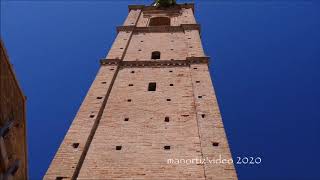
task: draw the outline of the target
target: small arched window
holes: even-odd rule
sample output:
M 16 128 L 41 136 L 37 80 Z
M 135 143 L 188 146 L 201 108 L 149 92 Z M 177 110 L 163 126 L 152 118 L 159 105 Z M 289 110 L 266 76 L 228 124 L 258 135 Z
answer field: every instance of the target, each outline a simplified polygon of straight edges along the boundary
M 170 26 L 170 18 L 166 17 L 153 17 L 155 18 L 151 18 L 149 24 L 149 26 Z
M 158 51 L 153 51 L 151 57 L 151 59 L 160 59 L 160 52 Z

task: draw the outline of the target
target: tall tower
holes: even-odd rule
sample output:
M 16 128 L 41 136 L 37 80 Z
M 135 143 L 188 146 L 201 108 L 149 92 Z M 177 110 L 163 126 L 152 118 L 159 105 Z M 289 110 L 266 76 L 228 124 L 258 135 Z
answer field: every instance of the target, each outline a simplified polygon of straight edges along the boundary
M 101 60 L 101 67 L 69 130 L 51 164 L 44 178 L 49 179 L 164 179 L 237 179 L 236 173 L 232 163 L 208 163 L 196 162 L 192 159 L 198 159 L 216 160 L 220 158 L 230 160 L 231 156 L 216 98 L 213 88 L 208 68 L 209 59 L 205 54 L 201 45 L 200 26 L 196 23 L 193 4 L 180 4 L 169 7 L 162 7 L 135 5 L 130 5 L 128 17 L 122 26 L 117 27 L 117 36 L 106 58 Z

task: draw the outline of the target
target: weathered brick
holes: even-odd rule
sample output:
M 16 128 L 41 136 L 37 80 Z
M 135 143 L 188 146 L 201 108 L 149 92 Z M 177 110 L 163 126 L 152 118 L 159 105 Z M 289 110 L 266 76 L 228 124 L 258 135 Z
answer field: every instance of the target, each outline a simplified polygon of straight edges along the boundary
M 137 6 L 131 9 L 127 18 L 119 31 L 115 41 L 102 65 L 98 74 L 53 161 L 44 179 L 53 179 L 57 177 L 63 177 L 73 179 L 178 179 L 237 179 L 233 164 L 203 164 L 199 163 L 183 164 L 167 164 L 168 159 L 186 159 L 204 158 L 215 159 L 221 157 L 230 159 L 231 155 L 214 90 L 212 85 L 206 57 L 202 47 L 199 29 L 195 28 L 196 24 L 191 5 L 179 5 L 170 9 L 160 10 L 154 7 Z M 170 26 L 149 27 L 150 19 L 155 17 L 170 17 Z M 161 52 L 160 59 L 151 59 L 151 54 L 155 51 Z M 155 91 L 148 91 L 149 83 L 156 83 Z M 75 142 L 79 143 L 79 147 L 75 150 L 71 145 Z M 91 113 L 97 114 L 93 119 L 88 118 Z M 104 97 L 98 100 L 94 97 L 98 96 Z M 107 81 L 104 85 L 100 84 L 101 81 Z M 192 25 L 187 27 L 183 24 Z
M 27 179 L 28 174 L 27 155 L 26 132 L 26 99 L 22 92 L 17 80 L 11 64 L 10 65 L 9 59 L 2 41 L 1 39 L 0 46 L 0 112 L 0 128 L 2 132 L 7 124 L 13 124 L 6 131 L 7 133 L 0 136 L 0 179 L 5 178 L 1 176 L 10 171 L 8 170 L 14 166 L 15 162 L 20 161 L 17 171 L 12 175 L 12 179 Z

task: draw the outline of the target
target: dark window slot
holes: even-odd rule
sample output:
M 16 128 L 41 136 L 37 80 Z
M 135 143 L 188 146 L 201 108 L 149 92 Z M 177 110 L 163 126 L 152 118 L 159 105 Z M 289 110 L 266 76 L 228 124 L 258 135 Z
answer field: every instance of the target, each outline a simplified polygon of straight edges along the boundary
M 156 83 L 154 82 L 150 82 L 148 86 L 148 91 L 156 91 Z

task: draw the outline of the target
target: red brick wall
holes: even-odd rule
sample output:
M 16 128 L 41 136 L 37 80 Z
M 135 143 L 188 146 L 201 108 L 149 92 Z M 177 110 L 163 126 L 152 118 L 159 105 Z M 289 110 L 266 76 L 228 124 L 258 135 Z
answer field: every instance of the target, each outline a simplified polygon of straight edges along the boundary
M 164 62 L 172 59 L 186 62 L 187 57 L 205 57 L 198 29 L 184 29 L 181 24 L 196 24 L 192 9 L 180 8 L 167 11 L 155 10 L 131 10 L 123 26 L 137 26 L 137 29 L 120 30 L 108 54 L 106 59 L 117 59 L 118 64 L 108 64 L 102 65 L 98 74 L 53 161 L 44 179 L 54 179 L 58 177 L 85 179 L 205 179 L 237 179 L 233 165 L 191 164 L 167 164 L 167 159 L 216 158 L 220 155 L 228 160 L 231 156 L 216 98 L 213 88 L 207 64 L 163 65 L 151 65 L 156 61 Z M 175 29 L 164 29 L 157 31 L 146 29 L 142 32 L 143 27 L 148 28 L 149 19 L 158 16 L 166 16 L 171 18 L 171 26 L 175 26 Z M 161 51 L 161 60 L 151 60 L 152 51 Z M 149 82 L 156 82 L 156 91 L 148 91 Z M 145 66 L 135 67 L 135 61 L 149 61 Z M 121 61 L 130 61 L 134 65 L 124 67 Z M 87 117 L 92 113 L 96 114 L 98 110 L 100 115 L 92 119 Z M 80 143 L 78 148 L 71 147 L 74 142 Z M 164 146 L 170 146 L 170 150 L 164 150 Z M 100 81 L 106 81 L 106 85 L 101 85 Z M 169 117 L 169 122 L 165 122 L 165 117 Z M 121 150 L 116 150 L 116 146 L 121 146 Z M 96 96 L 104 97 L 97 101 Z M 110 68 L 116 70 L 110 72 Z M 217 147 L 212 145 L 218 143 Z
M 18 170 L 13 177 L 16 179 L 27 179 L 27 158 L 26 131 L 25 102 L 25 98 L 21 91 L 16 79 L 11 65 L 2 42 L 0 44 L 0 84 L 0 127 L 3 128 L 5 124 L 9 121 L 13 121 L 13 126 L 9 130 L 7 134 L 0 141 L 5 142 L 1 146 L 7 153 L 7 157 L 0 156 L 1 160 L 0 169 L 0 174 L 1 174 L 7 171 L 9 167 L 13 165 L 16 160 L 20 160 L 20 165 Z M 7 159 L 8 161 L 7 165 L 2 164 L 4 163 L 3 158 Z

